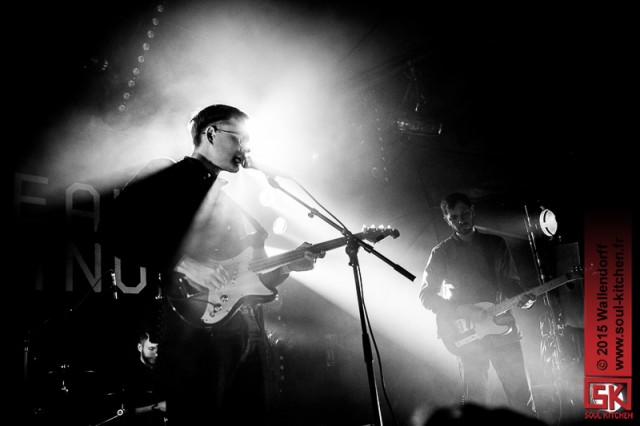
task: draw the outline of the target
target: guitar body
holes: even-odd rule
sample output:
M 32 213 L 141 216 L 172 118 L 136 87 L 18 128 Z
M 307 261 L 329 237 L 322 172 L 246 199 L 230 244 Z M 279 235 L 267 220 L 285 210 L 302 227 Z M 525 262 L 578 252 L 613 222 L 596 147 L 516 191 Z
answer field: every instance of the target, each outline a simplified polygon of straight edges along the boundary
M 477 323 L 446 313 L 439 313 L 436 317 L 436 321 L 439 335 L 446 347 L 452 354 L 460 356 L 469 355 L 520 340 L 522 335 L 510 310 L 519 306 L 520 298 L 526 294 L 536 297 L 569 282 L 583 279 L 583 274 L 581 268 L 574 268 L 573 271 L 556 278 L 541 285 L 530 289 L 518 295 L 496 304 L 489 302 L 481 302 L 474 305 L 483 309 L 487 319 Z
M 457 356 L 469 356 L 522 339 L 522 335 L 511 312 L 506 312 L 475 323 L 467 319 L 442 313 L 435 316 L 439 335 L 448 351 Z M 488 302 L 481 302 L 474 305 L 486 310 L 495 305 Z
M 201 267 L 212 269 L 221 265 L 229 275 L 228 283 L 221 289 L 214 289 L 193 281 L 185 274 L 176 270 L 172 272 L 170 285 L 165 285 L 165 294 L 174 311 L 186 321 L 192 324 L 205 327 L 224 327 L 225 323 L 244 306 L 252 306 L 272 302 L 278 294 L 276 289 L 263 284 L 260 278 L 260 274 L 305 258 L 305 251 L 320 253 L 346 245 L 350 238 L 342 237 L 313 245 L 303 247 L 268 258 L 261 240 L 259 245 L 251 235 L 243 239 L 240 252 L 227 259 L 213 259 Z M 363 238 L 375 244 L 389 235 L 396 239 L 400 234 L 397 230 L 389 228 L 371 228 L 353 236 L 353 238 Z
M 209 327 L 221 326 L 244 306 L 261 304 L 273 301 L 277 295 L 277 291 L 266 286 L 261 282 L 259 275 L 249 269 L 250 264 L 254 259 L 253 247 L 248 247 L 239 254 L 229 259 L 214 262 L 224 267 L 229 275 L 229 280 L 224 288 L 215 290 L 203 290 L 202 287 L 191 281 L 183 273 L 173 272 L 171 290 L 169 294 L 169 299 L 175 311 L 190 322 Z

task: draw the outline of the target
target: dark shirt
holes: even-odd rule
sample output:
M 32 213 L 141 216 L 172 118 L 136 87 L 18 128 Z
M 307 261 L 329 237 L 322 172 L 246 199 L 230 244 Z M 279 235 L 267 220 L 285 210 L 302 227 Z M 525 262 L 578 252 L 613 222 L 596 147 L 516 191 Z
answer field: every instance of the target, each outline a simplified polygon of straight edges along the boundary
M 127 371 L 125 384 L 123 390 L 126 413 L 127 424 L 134 425 L 164 425 L 164 413 L 153 406 L 165 400 L 164 393 L 160 385 L 159 376 L 155 370 L 138 361 Z
M 211 259 L 229 259 L 248 247 L 243 238 L 252 232 L 257 234 L 258 243 L 253 244 L 257 256 L 266 256 L 263 244 L 267 234 L 254 219 L 249 216 L 221 189 L 226 182 L 212 174 L 199 159 L 187 157 L 178 162 L 167 159 L 154 160 L 126 185 L 106 211 L 99 225 L 98 236 L 111 254 L 140 266 L 150 267 L 153 272 L 171 272 L 184 254 L 200 261 Z M 280 284 L 286 278 L 276 270 L 260 275 L 262 281 L 274 285 Z
M 472 241 L 464 241 L 454 234 L 436 246 L 432 250 L 424 272 L 422 286 L 420 290 L 420 299 L 425 307 L 437 313 L 443 307 L 482 302 L 496 303 L 501 292 L 504 297 L 511 297 L 522 291 L 516 267 L 506 242 L 502 237 L 475 231 Z M 450 295 L 447 301 L 442 296 L 443 283 L 445 283 Z
M 261 378 L 252 370 L 254 362 L 259 368 L 262 364 L 258 358 L 246 356 L 252 351 L 252 330 L 256 329 L 264 335 L 262 320 L 255 309 L 241 309 L 219 328 L 210 330 L 202 326 L 200 309 L 209 305 L 182 293 L 183 288 L 176 279 L 163 279 L 174 274 L 177 265 L 186 257 L 201 263 L 229 260 L 245 250 L 251 250 L 253 258 L 266 256 L 264 242 L 267 232 L 229 196 L 222 189 L 225 181 L 211 173 L 202 161 L 188 156 L 178 162 L 161 161 L 160 171 L 153 161 L 122 190 L 105 213 L 99 229 L 103 243 L 113 255 L 161 273 L 164 299 L 162 319 L 161 354 L 157 367 L 166 391 L 169 423 L 202 424 L 226 413 L 232 414 L 227 401 L 229 389 L 244 386 L 238 378 L 248 378 L 261 383 Z M 274 287 L 288 277 L 278 269 L 257 275 L 263 284 Z M 235 374 L 242 369 L 253 372 L 249 375 Z M 239 405 L 246 399 L 240 391 L 238 401 Z M 256 383 L 249 383 L 248 388 L 254 388 Z
M 179 251 L 182 242 L 200 205 L 217 177 L 209 172 L 201 161 L 187 156 L 183 160 L 172 164 L 167 160 L 155 160 L 150 163 L 135 177 L 130 181 L 107 209 L 99 225 L 99 235 L 101 240 L 115 256 L 158 271 L 172 270 L 178 260 Z

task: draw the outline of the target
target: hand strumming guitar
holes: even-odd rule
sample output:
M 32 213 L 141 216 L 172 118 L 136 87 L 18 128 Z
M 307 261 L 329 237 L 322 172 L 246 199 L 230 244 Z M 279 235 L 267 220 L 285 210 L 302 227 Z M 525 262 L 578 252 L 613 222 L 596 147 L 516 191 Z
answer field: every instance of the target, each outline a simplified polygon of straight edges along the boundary
M 534 293 L 526 293 L 521 296 L 517 306 L 522 309 L 530 309 L 534 304 L 537 298 L 536 297 Z
M 230 275 L 223 265 L 214 263 L 203 263 L 189 257 L 184 257 L 176 267 L 176 271 L 185 275 L 191 283 L 203 288 L 205 290 L 214 291 L 223 289 L 230 279 Z M 314 269 L 317 258 L 324 258 L 326 251 L 317 252 L 306 250 L 303 258 L 283 266 L 280 268 L 283 275 L 293 271 L 308 271 Z M 300 249 L 311 246 L 307 241 L 297 248 Z
M 464 318 L 473 322 L 478 323 L 490 318 L 490 314 L 483 308 L 479 306 L 472 304 L 465 304 L 455 307 L 455 313 L 457 317 Z
M 229 274 L 222 265 L 217 264 L 203 263 L 188 257 L 184 257 L 174 270 L 183 274 L 194 284 L 204 288 L 206 290 L 220 290 L 226 285 L 229 279 Z

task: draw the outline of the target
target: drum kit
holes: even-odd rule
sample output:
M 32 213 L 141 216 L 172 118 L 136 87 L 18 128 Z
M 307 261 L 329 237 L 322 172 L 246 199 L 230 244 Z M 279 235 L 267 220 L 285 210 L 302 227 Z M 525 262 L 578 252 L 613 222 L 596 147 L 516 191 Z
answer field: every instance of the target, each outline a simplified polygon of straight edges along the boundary
M 104 374 L 92 369 L 76 368 L 67 363 L 62 363 L 50 370 L 44 371 L 36 376 L 30 383 L 29 390 L 31 424 L 35 426 L 41 425 L 60 424 L 79 426 L 100 426 L 106 424 L 121 425 L 125 422 L 118 420 L 125 415 L 123 392 L 108 384 Z

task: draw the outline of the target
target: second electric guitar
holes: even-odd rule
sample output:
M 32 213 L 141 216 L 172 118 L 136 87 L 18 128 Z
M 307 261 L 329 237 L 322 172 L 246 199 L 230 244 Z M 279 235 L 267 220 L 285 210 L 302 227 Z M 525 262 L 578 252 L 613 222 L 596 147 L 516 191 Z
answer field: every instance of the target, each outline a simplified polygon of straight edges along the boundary
M 513 316 L 509 311 L 518 305 L 520 298 L 525 294 L 531 293 L 538 296 L 560 286 L 583 278 L 583 272 L 575 271 L 563 275 L 539 286 L 530 289 L 514 297 L 506 299 L 498 304 L 487 302 L 482 302 L 474 304 L 484 310 L 485 319 L 475 323 L 467 319 L 440 312 L 436 317 L 436 321 L 439 335 L 449 352 L 456 355 L 472 354 L 476 351 L 485 349 L 486 345 L 498 346 L 518 340 L 521 336 Z

